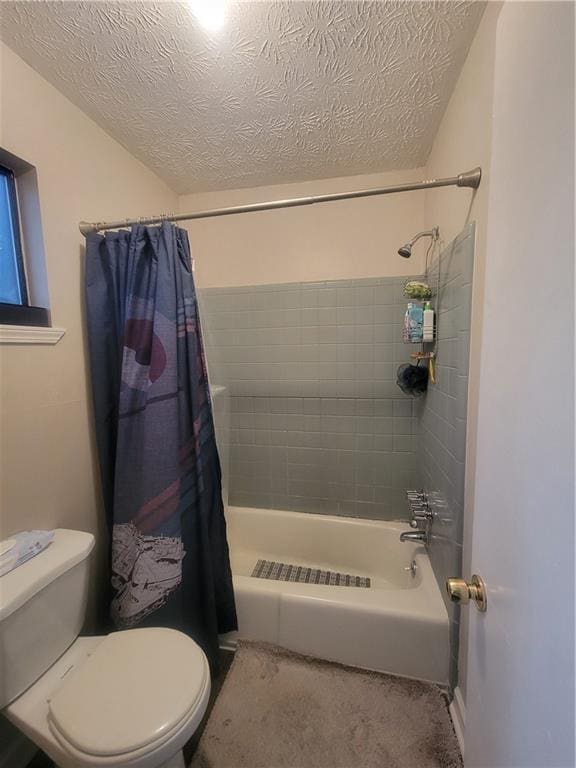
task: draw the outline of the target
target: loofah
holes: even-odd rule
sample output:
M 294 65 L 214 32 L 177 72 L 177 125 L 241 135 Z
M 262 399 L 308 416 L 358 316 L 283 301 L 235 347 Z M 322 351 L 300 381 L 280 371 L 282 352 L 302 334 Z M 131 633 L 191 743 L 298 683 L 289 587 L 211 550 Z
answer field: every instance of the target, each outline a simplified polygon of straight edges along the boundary
M 430 298 L 432 296 L 432 292 L 428 284 L 420 281 L 408 281 L 404 287 L 404 295 L 409 298 L 422 300 Z

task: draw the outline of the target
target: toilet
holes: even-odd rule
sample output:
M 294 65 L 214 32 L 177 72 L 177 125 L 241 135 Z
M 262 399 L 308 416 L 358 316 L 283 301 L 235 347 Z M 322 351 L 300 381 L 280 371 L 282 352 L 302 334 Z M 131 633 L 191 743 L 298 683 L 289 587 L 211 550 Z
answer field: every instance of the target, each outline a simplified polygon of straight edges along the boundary
M 89 533 L 58 529 L 51 544 L 37 556 L 0 578 L 0 711 L 61 768 L 115 767 L 138 768 L 184 768 L 182 748 L 197 728 L 206 710 L 210 692 L 210 672 L 206 656 L 196 643 L 183 633 L 167 628 L 132 629 L 94 637 L 79 637 L 85 616 L 89 576 L 89 557 L 95 538 Z

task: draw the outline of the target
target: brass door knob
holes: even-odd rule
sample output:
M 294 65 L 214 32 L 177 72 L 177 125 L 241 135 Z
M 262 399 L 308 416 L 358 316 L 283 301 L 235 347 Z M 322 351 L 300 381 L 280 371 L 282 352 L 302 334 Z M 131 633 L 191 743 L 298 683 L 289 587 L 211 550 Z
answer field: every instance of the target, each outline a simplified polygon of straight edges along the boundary
M 487 606 L 487 594 L 485 585 L 482 579 L 478 575 L 474 574 L 469 583 L 461 578 L 448 578 L 446 582 L 446 590 L 452 602 L 466 604 L 471 600 L 473 600 L 478 610 L 485 613 Z

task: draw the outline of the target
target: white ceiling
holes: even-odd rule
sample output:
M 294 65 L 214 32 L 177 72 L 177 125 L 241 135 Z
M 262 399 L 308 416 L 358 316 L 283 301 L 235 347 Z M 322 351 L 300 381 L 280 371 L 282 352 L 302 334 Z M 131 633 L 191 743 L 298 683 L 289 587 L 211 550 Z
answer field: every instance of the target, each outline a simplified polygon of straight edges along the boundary
M 400 2 L 340 0 L 232 2 L 225 27 L 210 34 L 201 28 L 185 2 L 2 2 L 2 38 L 32 66 L 179 193 L 251 186 L 416 167 L 425 163 L 432 141 L 484 8 L 484 3 L 449 1 Z

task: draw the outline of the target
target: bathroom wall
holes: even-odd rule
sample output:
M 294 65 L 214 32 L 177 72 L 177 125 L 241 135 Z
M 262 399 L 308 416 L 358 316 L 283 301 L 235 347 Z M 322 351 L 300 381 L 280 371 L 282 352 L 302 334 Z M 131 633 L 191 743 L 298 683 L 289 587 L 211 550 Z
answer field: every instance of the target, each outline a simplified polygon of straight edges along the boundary
M 447 245 L 471 221 L 476 221 L 471 331 L 470 338 L 470 368 L 467 416 L 465 499 L 463 515 L 463 555 L 462 572 L 469 577 L 472 527 L 478 402 L 478 395 L 482 318 L 484 307 L 484 267 L 486 259 L 486 235 L 490 177 L 496 26 L 502 6 L 502 2 L 489 2 L 487 6 L 439 128 L 426 167 L 427 178 L 478 166 L 482 166 L 482 181 L 479 188 L 471 195 L 452 188 L 427 190 L 425 194 L 425 227 L 439 225 L 443 246 Z M 464 706 L 466 697 L 467 639 L 467 620 L 461 623 L 459 670 L 459 700 Z
M 79 219 L 113 219 L 123 215 L 142 215 L 177 207 L 176 196 L 163 183 L 3 44 L 0 49 L 2 72 L 0 146 L 35 165 L 37 169 L 53 325 L 65 328 L 67 333 L 56 346 L 0 345 L 0 437 L 1 460 L 0 539 L 14 531 L 29 528 L 69 527 L 96 532 L 103 530 L 86 371 L 86 351 L 83 327 L 82 295 L 83 239 L 78 229 Z
M 475 239 L 475 226 L 472 222 L 445 248 L 429 272 L 428 279 L 435 293 L 434 304 L 436 308 L 437 340 L 435 367 L 436 384 L 430 384 L 425 397 L 418 403 L 417 484 L 428 492 L 435 517 L 432 530 L 432 540 L 429 550 L 432 566 L 450 617 L 451 682 L 455 686 L 457 679 L 459 624 L 459 610 L 448 598 L 445 591 L 445 582 L 448 577 L 461 573 L 467 424 L 466 420 L 470 342 L 470 331 Z
M 201 293 L 205 338 L 212 382 L 226 385 L 231 399 L 230 504 L 388 519 L 406 515 L 405 488 L 413 486 L 416 474 L 416 422 L 414 404 L 396 385 L 396 367 L 409 359 L 410 347 L 401 343 L 401 330 L 405 306 L 402 277 L 204 289 Z
M 198 285 L 203 288 L 367 278 L 419 274 L 424 264 L 425 243 L 419 242 L 414 249 L 414 256 L 408 261 L 397 257 L 397 248 L 424 226 L 424 194 L 417 191 L 379 197 L 331 202 L 326 204 L 194 221 L 184 223 L 190 234 Z M 423 168 L 411 170 L 321 180 L 310 182 L 182 196 L 179 201 L 180 211 L 192 211 L 264 201 L 374 187 L 421 180 L 427 176 Z

